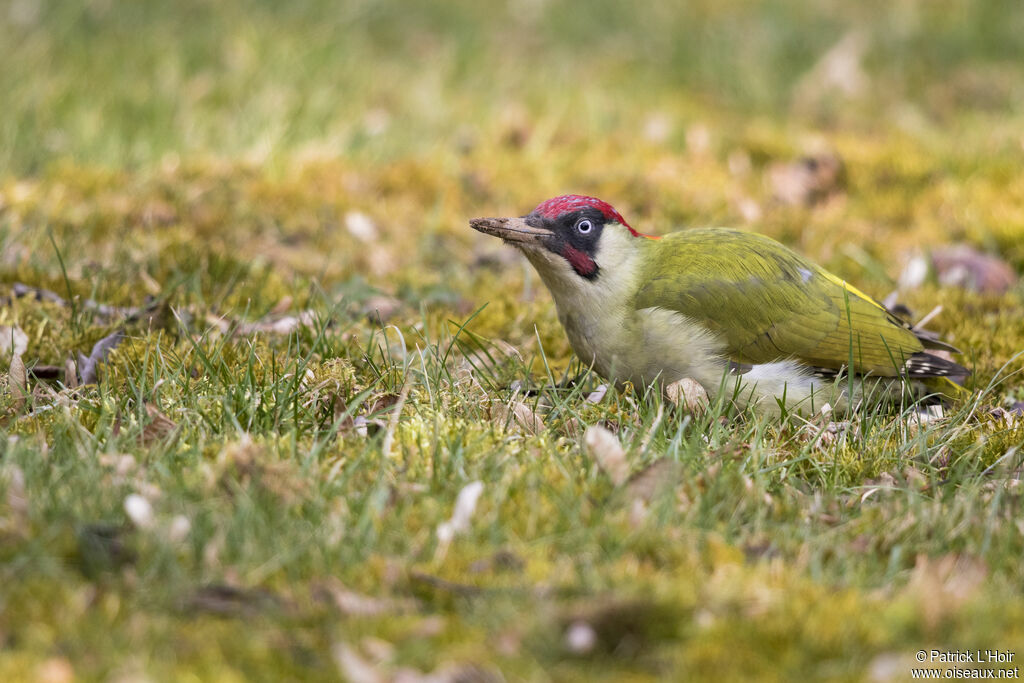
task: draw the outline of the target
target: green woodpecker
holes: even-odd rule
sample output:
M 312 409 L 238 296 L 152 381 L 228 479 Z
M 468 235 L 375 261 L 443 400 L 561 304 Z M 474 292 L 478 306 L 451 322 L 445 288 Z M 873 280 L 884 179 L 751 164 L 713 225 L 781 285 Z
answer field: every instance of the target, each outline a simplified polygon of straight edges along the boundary
M 872 298 L 769 237 L 727 229 L 691 229 L 658 238 L 637 233 L 610 204 L 592 197 L 569 195 L 546 200 L 524 217 L 473 219 L 472 228 L 502 239 L 524 253 L 551 292 L 570 344 L 583 363 L 620 386 L 628 381 L 641 388 L 655 381 L 664 385 L 687 377 L 699 382 L 713 398 L 726 390 L 731 398 L 772 411 L 782 406 L 804 412 L 814 411 L 826 403 L 846 407 L 882 387 L 887 395 L 911 387 L 916 397 L 933 391 L 937 381 L 956 387 L 947 377 L 968 375 L 966 368 L 925 350 L 958 351 L 929 333 L 913 329 Z M 871 382 L 835 381 L 849 368 Z M 845 393 L 853 386 L 853 402 Z

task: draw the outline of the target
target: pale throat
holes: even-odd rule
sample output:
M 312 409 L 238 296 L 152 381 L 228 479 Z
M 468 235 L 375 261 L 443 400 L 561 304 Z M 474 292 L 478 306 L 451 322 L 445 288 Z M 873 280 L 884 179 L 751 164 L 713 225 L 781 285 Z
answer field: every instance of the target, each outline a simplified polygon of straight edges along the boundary
M 628 343 L 632 329 L 637 323 L 633 302 L 638 284 L 640 265 L 644 245 L 638 242 L 644 238 L 633 237 L 625 229 L 612 229 L 604 230 L 594 257 L 599 269 L 596 277 L 592 279 L 581 277 L 563 257 L 546 250 L 523 250 L 527 257 L 535 267 L 554 299 L 559 319 L 574 350 L 584 363 L 593 365 L 602 374 L 608 373 L 617 362 L 616 357 L 628 353 Z

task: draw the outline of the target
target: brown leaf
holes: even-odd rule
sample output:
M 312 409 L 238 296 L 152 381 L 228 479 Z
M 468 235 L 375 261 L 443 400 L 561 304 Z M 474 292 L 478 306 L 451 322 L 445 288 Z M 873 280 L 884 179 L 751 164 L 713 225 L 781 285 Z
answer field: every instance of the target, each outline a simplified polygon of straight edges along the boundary
M 383 393 L 374 395 L 368 403 L 367 414 L 372 415 L 377 415 L 380 413 L 389 412 L 399 401 L 400 395 L 393 392 L 385 392 Z
M 141 434 L 141 440 L 143 444 L 150 444 L 154 442 L 162 440 L 173 432 L 176 428 L 177 424 L 165 415 L 153 404 L 147 403 L 145 407 L 147 413 L 148 421 Z
M 709 398 L 707 392 L 703 386 L 691 378 L 684 378 L 666 386 L 665 391 L 667 399 L 676 406 L 683 405 L 692 413 L 701 414 L 706 410 L 709 404 Z
M 538 434 L 546 428 L 542 419 L 535 413 L 531 407 L 522 401 L 515 400 L 509 405 L 498 403 L 494 408 L 494 418 L 503 423 L 513 422 L 527 434 Z
M 12 354 L 24 355 L 27 350 L 28 344 L 28 337 L 26 333 L 17 326 L 6 326 L 0 326 L 0 355 L 5 355 Z
M 8 382 L 9 390 L 12 396 L 14 407 L 16 411 L 20 411 L 23 407 L 29 395 L 27 372 L 24 364 L 20 355 L 15 352 L 12 356 L 8 374 Z
M 589 393 L 585 400 L 588 403 L 598 404 L 603 400 L 606 395 L 608 388 L 608 384 L 600 384 L 593 392 Z
M 843 173 L 843 164 L 839 157 L 832 153 L 823 153 L 812 156 L 806 156 L 794 162 L 772 164 L 768 170 L 768 179 L 775 198 L 785 204 L 794 205 L 810 206 L 822 200 L 837 190 L 841 185 Z
M 77 388 L 79 385 L 77 369 L 74 359 L 69 358 L 65 360 L 64 369 L 64 383 L 65 387 L 73 389 Z
M 288 335 L 304 327 L 314 327 L 317 320 L 317 314 L 311 310 L 305 310 L 294 316 L 269 316 L 254 323 L 239 323 L 235 330 L 235 335 L 244 337 L 256 334 Z
M 1017 276 L 1009 264 L 996 257 L 982 252 L 966 244 L 960 244 L 931 250 L 931 260 L 939 281 L 942 285 L 959 287 L 973 291 L 988 293 L 1005 293 L 1017 283 Z
M 98 380 L 97 368 L 99 364 L 105 361 L 110 352 L 118 346 L 124 339 L 124 332 L 120 329 L 98 341 L 93 347 L 88 357 L 78 353 L 78 365 L 81 385 L 95 384 Z
M 402 302 L 398 299 L 385 295 L 375 295 L 366 300 L 361 308 L 361 312 L 372 322 L 379 324 L 387 323 L 402 307 Z
M 349 211 L 344 218 L 345 227 L 349 234 L 364 244 L 376 242 L 379 237 L 379 231 L 373 221 L 367 214 L 357 211 Z
M 625 452 L 615 435 L 605 428 L 599 425 L 591 425 L 584 434 L 584 442 L 585 450 L 599 466 L 609 477 L 615 486 L 620 486 L 626 481 L 629 475 L 629 465 L 627 461 Z
M 676 477 L 681 468 L 678 462 L 662 457 L 630 477 L 626 485 L 626 491 L 631 498 L 649 503 L 662 488 L 674 485 Z
M 533 434 L 538 434 L 545 429 L 545 425 L 543 421 L 534 411 L 530 406 L 523 402 L 516 401 L 512 406 L 512 413 L 517 423 L 527 432 Z

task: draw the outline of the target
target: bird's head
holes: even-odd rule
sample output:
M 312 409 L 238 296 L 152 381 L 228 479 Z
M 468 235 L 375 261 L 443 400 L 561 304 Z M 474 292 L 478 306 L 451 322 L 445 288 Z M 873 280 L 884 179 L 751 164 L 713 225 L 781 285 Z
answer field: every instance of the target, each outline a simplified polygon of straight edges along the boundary
M 521 217 L 472 219 L 469 224 L 476 230 L 500 238 L 523 251 L 543 277 L 564 281 L 595 280 L 599 278 L 603 269 L 614 269 L 619 261 L 627 259 L 638 249 L 637 238 L 651 238 L 635 231 L 611 205 L 597 198 L 580 195 L 564 195 L 542 202 L 530 213 Z

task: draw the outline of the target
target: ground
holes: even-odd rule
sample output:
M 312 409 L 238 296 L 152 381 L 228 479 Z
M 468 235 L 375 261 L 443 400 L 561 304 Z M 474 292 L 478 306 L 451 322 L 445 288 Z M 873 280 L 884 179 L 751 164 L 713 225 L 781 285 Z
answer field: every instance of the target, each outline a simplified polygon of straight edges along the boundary
M 919 651 L 1024 653 L 1021 417 L 1024 296 L 1024 19 L 1015 0 L 839 3 L 709 1 L 633 4 L 514 0 L 505 3 L 295 2 L 59 3 L 0 1 L 0 280 L 3 384 L 0 405 L 0 680 L 356 680 L 652 680 L 661 678 L 907 680 Z M 546 290 L 514 252 L 468 229 L 472 216 L 525 214 L 539 201 L 564 192 L 592 193 L 613 203 L 639 231 L 656 234 L 698 225 L 732 225 L 773 235 L 880 299 L 894 295 L 915 321 L 942 306 L 927 325 L 962 349 L 969 393 L 929 420 L 902 406 L 854 415 L 770 418 L 715 405 L 690 411 L 640 387 L 602 393 L 596 376 L 556 388 L 578 371 Z M 997 282 L 979 288 L 948 271 L 916 269 L 954 243 L 978 250 L 960 269 Z

